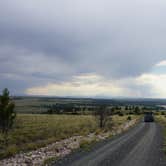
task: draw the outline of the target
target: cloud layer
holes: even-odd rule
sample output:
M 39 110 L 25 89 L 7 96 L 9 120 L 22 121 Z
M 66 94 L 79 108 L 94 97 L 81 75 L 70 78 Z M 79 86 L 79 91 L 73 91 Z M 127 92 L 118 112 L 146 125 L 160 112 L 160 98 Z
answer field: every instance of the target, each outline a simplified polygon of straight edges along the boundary
M 154 77 L 164 84 L 165 77 L 163 72 L 154 75 L 153 70 L 165 65 L 166 53 L 166 24 L 165 20 L 166 14 L 166 2 L 162 0 L 157 1 L 153 0 L 129 0 L 125 1 L 99 0 L 75 0 L 67 1 L 63 0 L 59 1 L 44 0 L 36 1 L 7 0 L 0 2 L 0 72 L 1 79 L 0 82 L 0 88 L 9 87 L 14 94 L 36 94 L 68 96 L 72 95 L 81 96 L 129 96 L 133 97 L 137 96 L 144 97 L 160 97 L 160 94 L 156 94 L 157 87 L 162 85 L 153 85 Z M 79 82 L 79 88 L 75 85 L 75 81 L 83 76 L 92 75 L 103 79 L 92 83 L 93 78 L 88 77 L 90 84 Z M 150 82 L 144 82 L 144 75 L 148 76 L 153 75 Z M 161 89 L 161 96 L 166 97 Z M 88 88 L 87 92 L 83 91 Z

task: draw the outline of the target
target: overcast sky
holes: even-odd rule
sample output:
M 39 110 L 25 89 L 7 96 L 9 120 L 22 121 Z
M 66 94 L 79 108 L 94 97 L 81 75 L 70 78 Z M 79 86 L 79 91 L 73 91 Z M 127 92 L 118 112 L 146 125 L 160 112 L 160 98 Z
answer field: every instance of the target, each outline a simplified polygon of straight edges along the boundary
M 166 0 L 81 0 L 30 0 L 26 1 L 18 0 L 0 0 L 0 89 L 7 87 L 12 93 L 12 95 L 40 95 L 63 96 L 103 97 L 137 97 L 160 98 L 166 98 L 166 20 Z

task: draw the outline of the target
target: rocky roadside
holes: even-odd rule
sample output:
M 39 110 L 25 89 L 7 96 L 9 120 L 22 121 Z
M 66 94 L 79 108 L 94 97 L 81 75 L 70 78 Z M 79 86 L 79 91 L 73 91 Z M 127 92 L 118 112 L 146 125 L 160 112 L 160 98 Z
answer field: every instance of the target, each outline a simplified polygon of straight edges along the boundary
M 128 129 L 135 124 L 136 124 L 137 120 L 138 119 L 133 119 L 133 120 L 126 122 L 126 123 L 119 126 L 117 127 L 119 128 L 113 128 L 112 131 L 106 132 L 105 132 L 98 134 L 92 133 L 86 136 L 74 136 L 70 138 L 66 139 L 50 144 L 45 147 L 40 148 L 36 150 L 24 153 L 17 154 L 14 156 L 0 161 L 0 166 L 42 166 L 44 162 L 44 161 L 48 160 L 52 158 L 57 159 L 55 158 L 63 157 L 69 154 L 74 150 L 79 148 L 81 144 L 82 141 L 92 142 L 93 140 L 98 141 L 103 140 L 111 136 L 119 134 Z

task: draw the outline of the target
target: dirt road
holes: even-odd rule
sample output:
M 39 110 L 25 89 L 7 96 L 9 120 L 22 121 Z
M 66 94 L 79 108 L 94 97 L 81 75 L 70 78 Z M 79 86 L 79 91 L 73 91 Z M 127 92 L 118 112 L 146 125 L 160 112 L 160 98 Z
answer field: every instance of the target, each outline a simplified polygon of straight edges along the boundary
M 166 163 L 162 149 L 162 135 L 161 128 L 158 124 L 154 123 L 146 123 L 142 122 L 124 134 L 117 137 L 98 144 L 91 149 L 90 151 L 82 152 L 76 152 L 59 161 L 54 164 L 54 166 L 166 166 Z

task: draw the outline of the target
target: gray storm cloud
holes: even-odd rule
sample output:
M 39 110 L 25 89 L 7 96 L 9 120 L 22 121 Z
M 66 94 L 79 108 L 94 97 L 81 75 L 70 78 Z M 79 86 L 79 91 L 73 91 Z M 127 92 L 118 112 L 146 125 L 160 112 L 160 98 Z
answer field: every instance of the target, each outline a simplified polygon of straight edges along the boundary
M 20 89 L 16 83 L 12 83 L 13 80 L 20 82 L 22 87 L 19 91 L 23 93 L 24 88 L 47 83 L 68 80 L 73 76 L 82 74 L 93 73 L 104 76 L 109 79 L 115 79 L 131 77 L 136 77 L 142 74 L 150 71 L 155 64 L 165 59 L 166 49 L 165 45 L 166 41 L 166 24 L 165 20 L 166 14 L 166 2 L 162 0 L 157 1 L 153 0 L 128 0 L 124 1 L 100 0 L 72 0 L 68 1 L 64 0 L 58 1 L 45 0 L 35 1 L 8 0 L 0 2 L 0 71 L 2 82 L 7 81 L 11 88 L 16 89 Z M 28 77 L 28 84 L 22 81 Z M 2 88 L 5 84 L 0 84 Z

